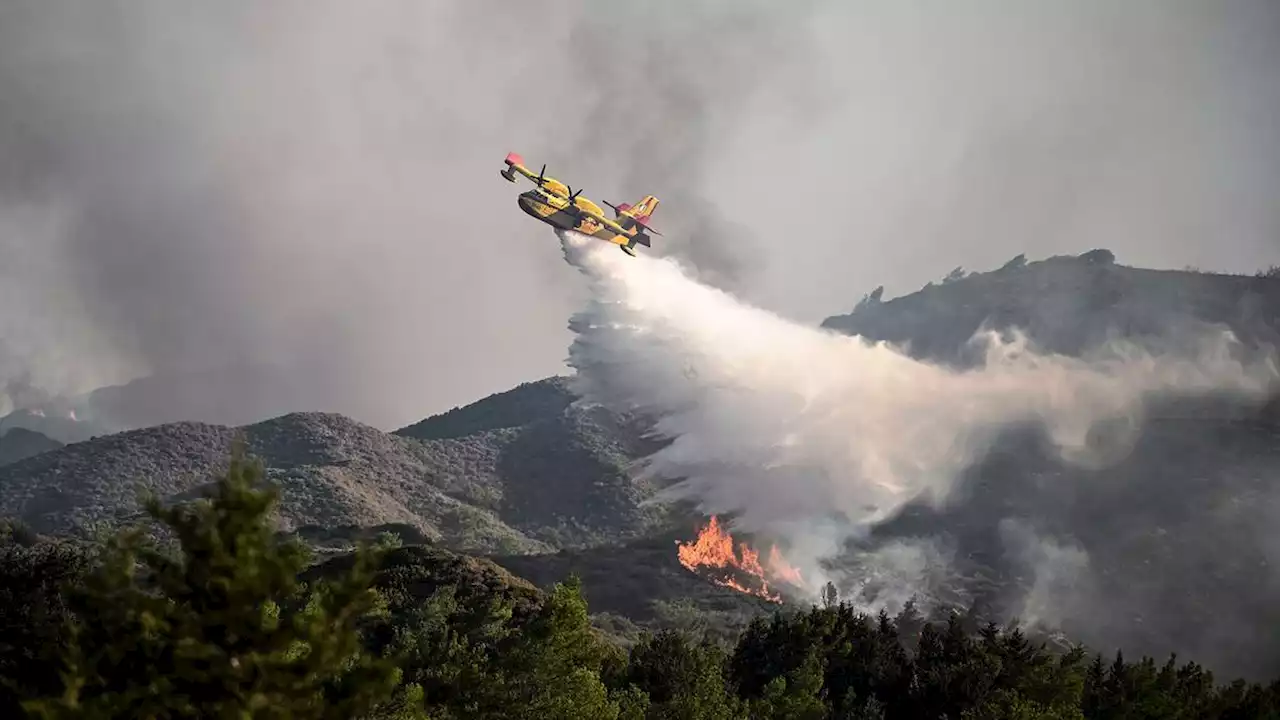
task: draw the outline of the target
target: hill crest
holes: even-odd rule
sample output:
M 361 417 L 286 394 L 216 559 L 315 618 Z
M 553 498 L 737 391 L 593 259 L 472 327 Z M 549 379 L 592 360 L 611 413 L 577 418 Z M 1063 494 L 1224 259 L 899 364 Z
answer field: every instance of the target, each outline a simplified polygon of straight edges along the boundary
M 1244 344 L 1254 347 L 1280 347 L 1280 276 L 1262 273 L 1256 276 L 1211 274 L 1188 270 L 1156 270 L 1117 265 L 1109 251 L 1097 250 L 1078 256 L 1060 256 L 1028 263 L 1020 256 L 993 271 L 965 274 L 959 267 L 939 284 L 930 283 L 918 291 L 883 301 L 881 287 L 864 297 L 851 313 L 827 317 L 821 327 L 899 345 L 916 358 L 969 366 L 981 359 L 966 346 L 978 330 L 1019 328 L 1044 351 L 1076 356 L 1117 336 L 1136 342 L 1166 343 L 1182 331 L 1210 326 L 1229 328 Z

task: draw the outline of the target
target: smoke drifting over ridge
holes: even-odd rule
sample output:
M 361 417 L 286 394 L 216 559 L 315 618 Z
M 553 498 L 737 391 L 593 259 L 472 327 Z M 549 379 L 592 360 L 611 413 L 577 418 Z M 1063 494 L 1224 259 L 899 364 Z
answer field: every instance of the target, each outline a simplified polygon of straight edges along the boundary
M 576 336 L 569 354 L 577 388 L 588 401 L 656 419 L 655 433 L 673 442 L 645 460 L 646 472 L 670 479 L 683 478 L 666 495 L 694 500 L 707 514 L 734 514 L 736 527 L 788 541 L 788 559 L 814 578 L 855 581 L 870 594 L 873 606 L 899 604 L 914 592 L 930 593 L 937 584 L 935 575 L 952 572 L 947 549 L 930 540 L 875 545 L 842 572 L 825 566 L 913 501 L 923 499 L 944 507 L 967 470 L 982 460 L 1002 432 L 1040 425 L 1063 462 L 1102 467 L 1124 458 L 1113 446 L 1117 429 L 1137 431 L 1147 405 L 1163 398 L 1209 396 L 1261 402 L 1280 384 L 1275 358 L 1245 362 L 1233 350 L 1233 338 L 1221 333 L 1198 337 L 1187 354 L 1152 355 L 1135 346 L 1116 342 L 1081 359 L 1040 354 L 1019 339 L 987 338 L 986 364 L 964 372 L 915 360 L 891 347 L 797 324 L 693 280 L 672 260 L 626 257 L 611 247 L 568 232 L 561 237 L 566 259 L 586 276 L 592 292 L 587 308 L 570 321 Z M 1081 609 L 1072 593 L 1086 596 L 1088 557 L 1075 548 L 1039 536 L 1032 523 L 1010 517 L 999 521 L 1000 536 L 1013 559 L 1036 577 L 1020 607 L 1024 620 L 1052 623 Z M 1112 442 L 1096 443 L 1099 429 Z
M 670 203 L 671 195 L 696 186 L 706 131 L 678 140 L 672 133 L 691 129 L 716 96 L 709 80 L 681 87 L 682 68 L 733 48 L 766 48 L 788 16 L 756 9 L 630 16 L 623 10 L 571 3 L 449 2 L 234 2 L 181 8 L 172 4 L 36 0 L 7 5 L 0 33 L 0 236 L 6 244 L 5 362 L 53 394 L 70 394 L 148 374 L 171 376 L 243 367 L 205 390 L 207 373 L 182 383 L 190 419 L 250 422 L 260 413 L 307 409 L 335 410 L 390 427 L 561 368 L 562 320 L 573 304 L 554 250 L 514 207 L 514 193 L 495 174 L 507 149 L 549 162 L 559 176 L 622 200 L 653 190 L 669 201 L 668 219 L 705 225 L 720 222 L 709 205 Z M 735 14 L 756 17 L 754 29 L 727 30 L 661 66 L 663 34 L 681 24 L 690 37 Z M 756 80 L 740 74 L 731 92 L 743 95 Z M 678 246 L 684 228 L 678 221 L 665 225 Z M 628 183 L 600 173 L 636 173 Z
M 982 3 L 917 10 L 899 3 L 549 2 L 396 0 L 178 4 L 148 0 L 11 0 L 0 14 L 0 385 L 16 379 L 50 394 L 73 394 L 148 373 L 179 374 L 231 364 L 274 367 L 271 382 L 187 383 L 190 402 L 167 412 L 229 422 L 222 404 L 259 413 L 322 408 L 390 427 L 558 369 L 574 299 L 563 267 L 495 175 L 502 153 L 515 149 L 596 197 L 627 201 L 649 191 L 661 197 L 659 249 L 697 265 L 698 276 L 806 321 L 843 310 L 871 286 L 907 291 L 959 264 L 987 267 L 1019 252 L 1042 255 L 1107 244 L 1127 263 L 1250 270 L 1274 260 L 1277 114 L 1275 6 L 1267 2 L 1075 3 L 1058 7 Z

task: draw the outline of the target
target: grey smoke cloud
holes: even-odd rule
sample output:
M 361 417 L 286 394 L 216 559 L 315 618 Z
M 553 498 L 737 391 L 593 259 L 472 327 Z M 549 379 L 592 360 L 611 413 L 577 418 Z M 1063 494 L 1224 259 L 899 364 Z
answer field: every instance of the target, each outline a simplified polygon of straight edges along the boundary
M 257 413 L 333 409 L 389 428 L 563 367 L 567 317 L 581 297 L 546 233 L 514 209 L 514 189 L 495 176 L 503 153 L 515 149 L 598 199 L 631 200 L 649 191 L 660 197 L 658 249 L 694 265 L 700 278 L 807 322 L 845 309 L 875 284 L 904 293 L 958 265 L 991 266 L 1021 251 L 1033 257 L 1106 244 L 1127 263 L 1249 270 L 1275 261 L 1278 115 L 1276 12 L 1269 3 L 940 4 L 927 10 L 890 2 L 727 3 L 437 2 L 402 0 L 189 4 L 84 0 L 12 0 L 0 13 L 0 263 L 5 362 L 52 394 L 73 394 L 148 373 L 182 373 L 229 365 L 276 367 L 273 398 L 221 384 L 173 412 L 215 415 L 240 403 Z
M 1015 613 L 1028 627 L 1057 629 L 1065 619 L 1071 618 L 1089 598 L 1094 596 L 1094 589 L 1090 587 L 1091 580 L 1088 553 L 1076 543 L 1043 536 L 1025 521 L 1017 518 L 1005 518 L 998 523 L 998 532 L 1011 559 L 1031 578 L 1028 589 Z
M 663 226 L 677 250 L 731 281 L 739 275 L 733 257 L 707 250 L 723 239 L 725 219 L 694 194 L 709 156 L 706 122 L 719 100 L 748 92 L 758 71 L 716 57 L 765 48 L 788 24 L 785 14 L 707 5 L 704 18 L 670 6 L 635 15 L 621 6 L 506 2 L 232 3 L 193 7 L 169 3 L 40 2 L 10 4 L 0 34 L 0 230 L 6 248 L 3 323 L 13 364 L 55 394 L 72 394 L 147 374 L 178 375 L 237 365 L 249 368 L 244 390 L 221 383 L 181 408 L 226 422 L 237 391 L 252 411 L 335 410 L 391 427 L 562 368 L 565 318 L 574 300 L 551 235 L 514 210 L 514 192 L 495 177 L 505 151 L 520 150 L 595 196 L 619 200 L 652 191 L 664 199 Z M 268 400 L 257 393 L 262 374 L 276 378 Z M 735 70 L 744 71 L 721 92 L 712 81 Z M 718 27 L 720 20 L 737 16 L 744 28 Z M 706 60 L 702 76 L 689 70 Z

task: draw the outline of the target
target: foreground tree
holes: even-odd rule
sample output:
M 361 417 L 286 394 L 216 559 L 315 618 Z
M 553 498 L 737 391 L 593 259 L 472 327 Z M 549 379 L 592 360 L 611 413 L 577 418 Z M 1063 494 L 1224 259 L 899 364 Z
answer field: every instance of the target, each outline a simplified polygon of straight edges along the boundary
M 87 549 L 70 542 L 39 541 L 28 535 L 25 539 L 16 533 L 0 540 L 0 718 L 22 717 L 21 703 L 24 699 L 59 692 L 61 663 L 58 650 L 65 640 L 65 629 L 72 616 L 64 591 L 67 586 L 77 583 L 87 569 L 89 558 Z
M 396 697 L 398 717 L 414 717 L 413 709 L 403 705 L 413 692 L 396 694 L 400 673 L 389 659 L 375 657 L 363 651 L 359 624 L 378 607 L 378 596 L 370 588 L 374 557 L 364 549 L 348 576 L 308 588 L 298 579 L 309 557 L 300 543 L 277 539 L 269 519 L 278 496 L 274 487 L 258 488 L 265 470 L 236 446 L 227 473 L 216 481 L 201 502 L 165 509 L 154 497 L 146 502 L 147 512 L 176 539 L 177 552 L 161 547 L 138 529 L 124 530 L 109 541 L 99 563 L 71 599 L 78 620 L 69 629 L 71 638 L 64 659 L 63 691 L 57 696 L 27 703 L 27 710 L 42 718 L 355 718 L 369 715 Z
M 743 715 L 736 698 L 729 693 L 724 676 L 725 652 L 709 640 L 696 644 L 680 632 L 665 630 L 653 635 L 643 637 L 631 650 L 626 671 L 619 684 L 626 683 L 638 693 L 649 698 L 645 716 L 651 720 L 730 720 Z

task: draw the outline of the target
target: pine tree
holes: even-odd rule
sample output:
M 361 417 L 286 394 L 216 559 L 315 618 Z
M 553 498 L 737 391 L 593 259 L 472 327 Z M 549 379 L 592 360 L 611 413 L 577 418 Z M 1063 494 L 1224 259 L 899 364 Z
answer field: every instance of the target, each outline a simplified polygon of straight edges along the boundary
M 666 630 L 643 638 L 631 649 L 625 682 L 648 697 L 650 703 L 648 717 L 666 720 L 729 720 L 738 716 L 735 702 L 728 692 L 724 677 L 725 653 L 708 640 L 696 645 L 677 631 Z
M 822 597 L 823 607 L 827 609 L 833 609 L 838 603 L 839 594 L 837 589 L 832 582 L 828 581 L 822 591 Z
M 776 676 L 766 685 L 760 698 L 751 700 L 748 704 L 748 715 L 753 720 L 825 720 L 828 714 L 826 706 L 821 697 L 823 682 L 823 665 L 816 648 L 811 648 L 799 667 L 783 676 Z
M 275 487 L 257 488 L 265 473 L 260 462 L 247 460 L 242 445 L 236 444 L 227 474 L 217 479 L 202 501 L 165 509 L 154 497 L 145 501 L 147 512 L 176 539 L 177 551 L 163 549 L 138 529 L 123 530 L 109 541 L 100 561 L 74 599 L 79 620 L 71 629 L 62 696 L 29 703 L 28 710 L 40 717 L 113 718 L 346 719 L 366 716 L 395 693 L 400 673 L 389 660 L 375 658 L 363 652 L 358 623 L 377 607 L 377 595 L 370 587 L 375 556 L 363 548 L 349 577 L 306 589 L 298 578 L 309 558 L 300 542 L 278 540 L 268 518 L 278 498 Z
M 564 582 L 556 584 L 546 601 L 527 625 L 503 648 L 496 664 L 502 675 L 496 702 L 487 708 L 491 714 L 477 713 L 472 717 L 489 717 L 525 720 L 575 720 L 579 718 L 615 720 L 619 712 L 618 705 L 612 702 L 600 677 L 607 648 L 591 628 L 580 580 L 573 575 Z

